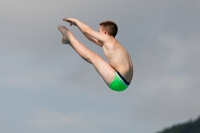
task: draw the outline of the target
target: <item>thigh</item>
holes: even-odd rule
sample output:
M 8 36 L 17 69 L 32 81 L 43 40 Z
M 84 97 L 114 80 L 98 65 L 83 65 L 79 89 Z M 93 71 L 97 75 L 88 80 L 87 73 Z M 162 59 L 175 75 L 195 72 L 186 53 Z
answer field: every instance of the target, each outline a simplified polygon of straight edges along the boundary
M 96 53 L 92 52 L 90 56 L 90 60 L 93 65 L 97 71 L 99 73 L 106 83 L 108 85 L 112 82 L 115 76 L 115 70 L 103 59 L 98 55 Z

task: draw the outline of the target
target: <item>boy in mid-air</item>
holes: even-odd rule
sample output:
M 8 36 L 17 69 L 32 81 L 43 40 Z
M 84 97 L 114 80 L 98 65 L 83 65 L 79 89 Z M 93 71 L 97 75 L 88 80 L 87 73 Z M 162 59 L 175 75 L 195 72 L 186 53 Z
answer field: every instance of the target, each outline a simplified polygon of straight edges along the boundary
M 117 25 L 113 22 L 111 21 L 107 21 L 100 23 L 100 25 L 99 32 L 97 32 L 92 29 L 87 25 L 77 19 L 71 18 L 67 18 L 63 19 L 63 20 L 70 23 L 70 26 L 73 25 L 78 27 L 85 36 L 87 38 L 94 43 L 98 45 L 103 48 L 105 55 L 110 63 L 108 63 L 98 55 L 86 47 L 80 42 L 76 39 L 70 30 L 63 26 L 59 26 L 58 28 L 63 35 L 62 43 L 65 44 L 69 44 L 83 59 L 92 64 L 104 80 L 107 85 L 113 90 L 118 91 L 122 91 L 126 89 L 129 85 L 132 79 L 133 75 L 133 67 L 131 59 L 128 53 L 122 45 L 115 39 L 118 29 Z

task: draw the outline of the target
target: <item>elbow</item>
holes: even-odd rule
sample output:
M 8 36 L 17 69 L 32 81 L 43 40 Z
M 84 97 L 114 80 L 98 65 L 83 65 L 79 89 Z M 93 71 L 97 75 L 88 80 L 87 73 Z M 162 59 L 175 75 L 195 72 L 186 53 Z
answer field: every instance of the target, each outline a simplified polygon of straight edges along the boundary
M 83 29 L 83 33 L 87 34 L 87 36 L 90 30 L 90 27 L 86 26 L 88 27 L 86 27 Z

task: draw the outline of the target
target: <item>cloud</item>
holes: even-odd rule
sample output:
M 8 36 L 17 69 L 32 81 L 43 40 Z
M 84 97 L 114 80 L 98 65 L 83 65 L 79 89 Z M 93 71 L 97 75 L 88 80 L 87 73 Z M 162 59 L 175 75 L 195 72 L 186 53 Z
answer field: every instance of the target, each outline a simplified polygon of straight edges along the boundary
M 40 110 L 33 115 L 30 121 L 30 127 L 27 127 L 27 131 L 38 132 L 67 132 L 68 129 L 75 132 L 82 130 L 88 132 L 131 132 L 135 131 L 142 133 L 158 131 L 160 129 L 175 123 L 184 121 L 199 115 L 199 107 L 197 102 L 199 96 L 200 64 L 199 60 L 200 42 L 199 38 L 200 32 L 199 5 L 199 1 L 176 0 L 164 1 L 127 0 L 123 1 L 115 1 L 111 0 L 103 1 L 98 1 L 87 0 L 83 1 L 69 0 L 50 1 L 44 0 L 37 1 L 13 0 L 1 2 L 0 9 L 0 84 L 1 96 L 8 94 L 4 92 L 11 90 L 19 93 L 18 96 L 21 97 L 31 92 L 32 99 L 30 105 L 26 104 L 26 107 L 31 110 L 33 106 Z M 69 46 L 61 44 L 61 35 L 57 29 L 59 25 L 69 26 L 61 20 L 64 17 L 74 17 L 81 20 L 93 28 L 98 29 L 99 22 L 109 19 L 115 21 L 119 27 L 119 31 L 117 38 L 129 52 L 132 58 L 135 70 L 133 80 L 130 86 L 125 92 L 117 93 L 110 90 L 95 70 L 92 65 L 86 63 Z M 105 58 L 102 50 L 85 39 L 84 37 L 76 27 L 70 27 L 75 36 L 88 47 Z M 71 113 L 62 108 L 61 101 L 68 101 L 67 105 L 72 104 L 76 104 L 76 107 L 70 105 Z M 58 99 L 53 105 L 51 97 L 41 105 L 41 101 L 48 96 L 46 92 Z M 13 107 L 12 110 L 8 108 L 4 108 L 3 112 L 10 112 L 7 116 L 11 114 L 17 109 Z M 25 119 L 18 127 L 21 132 L 24 128 L 23 123 Z M 2 98 L 0 104 L 5 105 L 7 98 Z M 15 102 L 14 104 L 21 107 L 23 102 Z M 41 100 L 35 101 L 38 95 L 42 96 Z M 12 132 L 8 125 L 4 130 Z M 9 97 L 11 101 L 19 98 L 17 97 Z M 74 102 L 69 96 L 77 98 Z M 31 100 L 23 97 L 22 101 Z M 14 103 L 10 102 L 7 106 L 9 107 Z M 80 106 L 86 110 L 81 110 L 77 106 Z M 88 102 L 79 103 L 84 99 Z M 50 110 L 48 105 L 52 105 Z M 63 98 L 59 99 L 62 94 Z M 59 93 L 55 95 L 55 91 Z M 13 121 L 12 125 L 16 125 Z
M 70 114 L 64 114 L 56 112 L 50 111 L 39 111 L 38 113 L 37 111 L 35 118 L 31 121 L 38 126 L 41 126 L 43 128 L 56 128 L 54 127 L 59 128 L 65 126 L 72 126 L 74 128 L 84 127 L 85 126 L 84 121 L 82 118 L 79 118 L 83 115 L 78 113 Z
M 155 38 L 155 44 L 152 44 L 149 49 L 144 48 L 138 56 L 134 58 L 135 62 L 134 64 L 135 68 L 134 79 L 132 85 L 133 90 L 131 91 L 132 99 L 136 105 L 133 105 L 134 109 L 133 110 L 132 118 L 141 121 L 142 119 L 143 123 L 149 123 L 156 122 L 150 126 L 153 128 L 157 126 L 153 125 L 156 123 L 163 127 L 166 125 L 171 125 L 179 122 L 186 121 L 190 118 L 195 119 L 199 114 L 200 109 L 197 102 L 198 100 L 198 95 L 200 94 L 199 87 L 199 82 L 198 82 L 200 78 L 197 73 L 200 71 L 198 66 L 199 62 L 195 59 L 198 59 L 199 53 L 199 44 L 199 39 L 192 36 L 185 38 L 172 34 L 161 34 Z
M 119 127 L 126 130 L 129 129 L 131 124 L 129 124 L 127 120 L 128 118 L 127 114 L 119 113 L 110 113 L 102 114 L 91 112 L 77 112 L 65 114 L 58 112 L 47 110 L 43 110 L 37 112 L 32 120 L 30 120 L 30 124 L 36 125 L 34 126 L 39 129 L 50 130 L 60 128 L 64 128 L 68 131 L 75 132 L 90 132 L 94 131 L 99 132 L 111 130 L 115 127 Z

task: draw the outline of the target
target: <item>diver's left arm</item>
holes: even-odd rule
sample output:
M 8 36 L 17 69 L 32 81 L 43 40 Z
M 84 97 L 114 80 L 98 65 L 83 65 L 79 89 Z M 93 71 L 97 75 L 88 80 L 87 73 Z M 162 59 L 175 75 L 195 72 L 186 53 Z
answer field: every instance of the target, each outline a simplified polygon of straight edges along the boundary
M 82 32 L 82 33 L 90 36 L 94 38 L 103 42 L 106 42 L 109 38 L 108 36 L 102 33 L 97 32 L 92 29 L 87 25 L 77 19 L 70 18 L 67 18 L 63 20 L 66 21 L 70 23 L 72 25 L 78 26 L 78 27 Z

